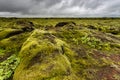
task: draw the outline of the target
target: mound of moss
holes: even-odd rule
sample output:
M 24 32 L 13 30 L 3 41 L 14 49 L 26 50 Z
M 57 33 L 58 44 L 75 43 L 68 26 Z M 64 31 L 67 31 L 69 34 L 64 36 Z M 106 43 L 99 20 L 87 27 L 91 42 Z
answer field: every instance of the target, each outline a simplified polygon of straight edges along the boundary
M 70 63 L 68 58 L 67 57 L 64 53 L 66 52 L 63 47 L 67 47 L 65 43 L 49 33 L 50 32 L 44 32 L 37 30 L 35 30 L 23 45 L 21 50 L 18 56 L 20 57 L 21 61 L 19 65 L 15 71 L 14 78 L 12 79 L 17 80 L 59 80 L 64 79 L 62 80 L 71 79 L 77 79 L 77 78 L 73 72 L 71 67 L 71 63 Z

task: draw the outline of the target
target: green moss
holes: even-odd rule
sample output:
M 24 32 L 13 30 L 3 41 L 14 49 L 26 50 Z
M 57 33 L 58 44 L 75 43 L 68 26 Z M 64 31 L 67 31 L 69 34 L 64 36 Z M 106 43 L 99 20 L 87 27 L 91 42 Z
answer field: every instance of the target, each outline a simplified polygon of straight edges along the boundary
M 13 80 L 89 80 L 110 79 L 105 76 L 109 76 L 109 71 L 112 69 L 112 70 L 117 69 L 119 72 L 119 67 L 118 67 L 120 64 L 118 59 L 119 57 L 120 48 L 119 43 L 120 43 L 119 28 L 119 20 L 101 20 L 97 19 L 93 20 L 89 19 L 82 20 L 84 19 L 11 19 L 5 20 L 7 19 L 1 20 L 0 18 L 0 59 L 7 62 L 4 62 L 5 68 L 4 66 L 0 64 L 2 66 L 2 70 L 0 67 L 0 75 L 3 75 L 3 72 L 5 72 L 4 77 L 0 77 L 2 79 L 6 79 L 10 77 L 13 73 Z M 26 26 L 29 27 L 30 25 L 29 21 L 34 23 L 36 30 L 29 32 L 25 32 L 18 34 L 10 35 L 20 30 Z M 54 25 L 61 21 L 75 21 L 76 25 L 72 24 L 68 24 L 62 27 L 57 27 L 57 29 Z M 14 62 L 14 58 L 15 59 L 15 61 L 18 56 L 20 60 L 20 64 L 17 67 L 16 69 L 9 66 L 8 65 L 9 63 Z M 117 79 L 118 78 L 119 80 L 119 74 L 115 73 L 117 75 L 111 74 L 110 75 L 114 76 L 113 78 Z M 8 56 L 13 56 L 13 54 L 16 54 L 16 57 L 12 57 L 12 59 Z M 101 74 L 105 75 L 99 77 L 100 73 Z M 114 54 L 118 53 L 117 56 Z M 105 73 L 103 70 L 106 69 Z M 13 63 L 14 67 L 16 66 Z M 108 73 L 108 75 L 104 74 Z M 19 63 L 19 59 L 18 62 Z
M 59 39 L 55 38 L 55 43 L 53 43 L 49 41 L 47 40 L 49 39 L 44 39 L 43 37 L 47 35 L 43 35 L 46 34 L 40 31 L 36 31 L 31 34 L 31 35 L 23 45 L 21 50 L 19 56 L 21 59 L 20 65 L 17 68 L 14 75 L 14 79 L 17 80 L 22 80 L 20 79 L 29 80 L 35 80 L 39 79 L 42 80 L 46 79 L 44 80 L 50 79 L 48 80 L 53 79 L 57 79 L 59 76 L 59 79 L 66 78 L 66 76 L 70 76 L 75 75 L 72 72 L 71 65 L 68 58 L 64 55 L 62 47 L 63 46 L 65 45 L 65 42 Z M 37 35 L 36 33 L 42 34 L 44 34 L 42 35 L 38 37 L 35 35 Z M 33 75 L 30 77 L 28 76 Z M 33 61 L 36 60 L 36 62 Z M 25 74 L 28 73 L 27 75 Z
M 8 52 L 11 52 L 18 53 L 18 52 L 20 49 L 22 45 L 27 38 L 30 34 L 31 33 L 23 33 L 18 35 L 17 35 L 9 37 L 9 38 L 2 39 L 0 42 L 0 47 L 4 49 Z
M 0 56 L 4 55 L 5 51 L 4 49 L 0 48 Z
M 7 36 L 12 32 L 17 31 L 14 29 L 7 29 L 0 32 L 0 40 L 5 38 Z
M 16 55 L 13 55 L 11 56 L 6 60 L 0 63 L 0 80 L 5 80 L 11 77 L 14 71 L 19 63 L 19 57 L 18 59 Z

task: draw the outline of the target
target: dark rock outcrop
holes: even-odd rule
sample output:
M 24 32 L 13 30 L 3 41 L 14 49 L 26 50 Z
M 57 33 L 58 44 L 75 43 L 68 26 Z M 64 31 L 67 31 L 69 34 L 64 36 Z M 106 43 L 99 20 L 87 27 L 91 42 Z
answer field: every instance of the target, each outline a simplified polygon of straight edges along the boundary
M 76 23 L 71 21 L 72 22 L 59 22 L 59 23 L 54 26 L 56 27 L 62 27 L 68 24 L 71 24 L 76 25 Z
M 21 26 L 21 29 L 24 31 L 30 31 L 34 30 L 33 26 L 34 26 L 33 22 L 25 21 L 17 21 L 16 24 Z

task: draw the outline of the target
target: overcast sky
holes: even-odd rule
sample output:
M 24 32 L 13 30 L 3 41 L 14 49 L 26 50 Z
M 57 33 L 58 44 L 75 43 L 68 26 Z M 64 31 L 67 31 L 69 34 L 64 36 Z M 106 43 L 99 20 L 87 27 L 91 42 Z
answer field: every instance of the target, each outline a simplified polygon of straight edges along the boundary
M 120 0 L 0 0 L 0 16 L 4 16 L 9 17 L 7 16 L 20 17 L 119 17 L 120 15 Z

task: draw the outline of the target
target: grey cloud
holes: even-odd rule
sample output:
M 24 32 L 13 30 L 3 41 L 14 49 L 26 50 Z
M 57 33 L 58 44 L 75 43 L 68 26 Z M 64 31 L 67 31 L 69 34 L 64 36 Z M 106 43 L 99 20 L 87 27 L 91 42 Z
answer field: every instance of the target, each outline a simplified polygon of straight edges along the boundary
M 10 16 L 8 15 L 17 16 L 32 16 L 45 17 L 43 16 L 48 17 L 46 16 L 58 17 L 62 16 L 63 17 L 81 17 L 86 16 L 84 17 L 95 16 L 102 16 L 100 17 L 105 16 L 119 16 L 120 14 L 120 0 L 0 0 L 0 16 Z
M 18 12 L 27 10 L 31 5 L 31 1 L 29 0 L 0 0 L 0 11 L 3 12 Z

